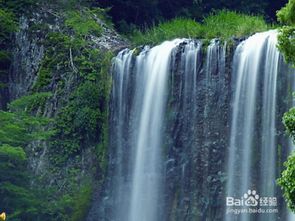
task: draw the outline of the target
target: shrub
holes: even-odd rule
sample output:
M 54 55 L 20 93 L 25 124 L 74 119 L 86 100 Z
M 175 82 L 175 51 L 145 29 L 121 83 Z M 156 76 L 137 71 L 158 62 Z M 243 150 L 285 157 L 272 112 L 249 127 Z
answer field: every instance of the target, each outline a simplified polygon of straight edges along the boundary
M 284 7 L 280 10 L 277 13 L 277 17 L 279 21 L 283 24 L 289 25 L 288 26 L 284 26 L 279 29 L 278 44 L 278 48 L 283 55 L 286 62 L 295 65 L 295 13 L 295 0 L 289 0 L 285 7 Z
M 100 35 L 100 34 L 102 30 L 101 26 L 95 21 L 89 10 L 84 10 L 83 12 L 79 11 L 72 11 L 68 12 L 67 17 L 67 19 L 65 21 L 65 25 L 74 30 L 75 34 L 84 36 L 90 34 Z
M 295 212 L 295 181 L 294 183 L 295 177 L 295 154 L 293 153 L 284 164 L 286 168 L 285 169 L 282 173 L 280 178 L 279 178 L 277 182 L 281 187 L 284 193 L 284 197 L 287 203 L 289 208 L 294 212 Z
M 286 5 L 286 6 L 281 9 L 277 12 L 277 15 L 279 22 L 286 24 L 291 25 L 295 23 L 295 0 L 289 0 L 289 1 Z

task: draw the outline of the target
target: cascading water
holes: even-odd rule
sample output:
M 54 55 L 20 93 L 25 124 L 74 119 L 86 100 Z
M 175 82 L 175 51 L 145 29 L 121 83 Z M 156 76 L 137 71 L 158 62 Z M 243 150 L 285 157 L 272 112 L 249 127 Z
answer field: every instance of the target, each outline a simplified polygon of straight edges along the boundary
M 113 125 L 116 125 L 113 131 L 115 131 L 113 145 L 116 149 L 114 155 L 114 176 L 115 204 L 117 208 L 115 218 L 117 220 L 136 221 L 140 220 L 145 221 L 154 221 L 161 220 L 160 208 L 161 206 L 162 193 L 164 172 L 162 154 L 163 150 L 162 146 L 163 122 L 166 104 L 167 94 L 167 85 L 171 61 L 170 63 L 172 50 L 182 41 L 177 40 L 169 42 L 165 42 L 161 45 L 150 49 L 147 48 L 136 57 L 135 62 L 132 58 L 132 51 L 124 50 L 115 58 L 113 70 L 114 74 L 113 101 Z M 136 85 L 134 89 L 129 85 L 131 82 Z M 125 155 L 128 152 L 129 157 Z M 133 94 L 130 90 L 134 90 Z
M 228 195 L 232 196 L 246 192 L 251 182 L 251 177 L 250 173 L 251 169 L 252 139 L 254 133 L 256 98 L 257 80 L 261 65 L 261 59 L 267 35 L 263 36 L 256 34 L 238 46 L 236 50 L 234 58 L 236 60 L 234 64 L 237 68 L 236 73 L 236 86 L 233 105 L 233 111 L 229 152 L 228 183 L 227 191 Z M 241 173 L 241 177 L 237 175 Z
M 184 39 L 166 42 L 153 48 L 145 47 L 138 54 L 138 49 L 121 51 L 113 61 L 113 87 L 111 100 L 110 127 L 110 164 L 102 215 L 96 220 L 129 221 L 250 221 L 266 221 L 287 220 L 287 214 L 282 197 L 277 198 L 279 213 L 247 215 L 226 214 L 227 206 L 224 198 L 228 196 L 239 198 L 250 190 L 255 190 L 259 196 L 278 197 L 279 188 L 274 183 L 280 172 L 279 166 L 286 157 L 288 150 L 280 149 L 276 146 L 288 146 L 288 141 L 283 135 L 283 128 L 280 117 L 289 107 L 289 103 L 278 97 L 287 97 L 289 84 L 286 68 L 276 47 L 276 31 L 255 34 L 239 44 L 233 54 L 228 46 L 215 38 L 205 51 L 201 41 Z M 290 214 L 289 221 L 294 221 Z
M 149 51 L 147 56 L 139 56 L 137 65 L 138 69 L 137 72 L 142 75 L 145 82 L 143 89 L 144 93 L 142 98 L 141 114 L 138 128 L 138 137 L 136 143 L 135 158 L 132 184 L 131 201 L 131 205 L 129 213 L 129 221 L 136 221 L 140 220 L 145 221 L 154 221 L 161 220 L 159 208 L 161 196 L 163 172 L 161 162 L 163 162 L 162 155 L 162 130 L 166 99 L 166 89 L 170 65 L 171 53 L 173 49 L 180 41 L 176 40 L 171 42 L 165 42 L 161 45 L 156 47 Z
M 132 58 L 132 51 L 126 50 L 122 50 L 114 60 L 113 73 L 114 82 L 112 93 L 112 97 L 117 99 L 112 99 L 112 105 L 111 109 L 113 118 L 111 124 L 113 133 L 113 138 L 110 145 L 113 149 L 112 159 L 110 160 L 114 166 L 112 185 L 113 194 L 116 195 L 116 202 L 112 202 L 116 210 L 115 217 L 117 219 L 128 209 L 128 205 L 124 202 L 129 193 L 128 188 L 128 182 L 126 182 L 129 178 L 125 176 L 127 171 L 129 171 L 129 165 L 125 163 L 126 159 L 125 155 L 128 151 L 128 133 L 129 129 L 128 116 L 130 111 L 129 109 L 128 102 L 126 102 L 129 92 L 128 90 L 130 82 L 130 72 L 129 74 Z
M 261 179 L 259 189 L 259 193 L 263 196 L 269 196 L 271 197 L 276 195 L 276 152 L 277 154 L 276 146 L 276 131 L 277 133 L 276 124 L 276 111 L 277 89 L 277 78 L 279 67 L 280 56 L 279 52 L 276 47 L 277 43 L 277 36 L 276 32 L 271 32 L 268 37 L 267 41 L 266 52 L 266 60 L 264 63 L 263 96 L 261 117 L 262 116 L 261 152 L 260 173 L 259 178 Z M 272 221 L 276 220 L 276 215 L 277 214 L 273 213 L 268 215 L 262 215 L 260 220 L 265 219 Z
M 236 68 L 236 78 L 233 107 L 231 134 L 228 163 L 228 173 L 227 196 L 243 197 L 245 203 L 253 194 L 254 200 L 254 204 L 260 205 L 264 197 L 275 197 L 277 188 L 276 181 L 277 175 L 276 162 L 277 145 L 276 138 L 277 134 L 276 121 L 277 106 L 276 102 L 277 98 L 277 78 L 279 70 L 280 59 L 280 55 L 276 47 L 277 41 L 277 34 L 275 30 L 263 33 L 258 33 L 243 42 L 237 47 L 234 58 L 234 65 Z M 278 214 L 274 212 L 267 214 L 253 214 L 246 213 L 239 215 L 226 215 L 226 221 L 239 220 L 246 221 L 251 220 L 272 221 L 277 220 Z M 278 202 L 264 202 L 265 209 L 272 208 L 276 208 Z M 249 205 L 243 207 L 248 210 Z

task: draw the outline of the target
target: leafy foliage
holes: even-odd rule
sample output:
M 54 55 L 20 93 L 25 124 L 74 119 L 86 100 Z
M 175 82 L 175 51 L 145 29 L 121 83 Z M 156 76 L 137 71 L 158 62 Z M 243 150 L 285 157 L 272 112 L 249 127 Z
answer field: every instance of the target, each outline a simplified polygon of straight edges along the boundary
M 284 196 L 287 202 L 289 208 L 294 212 L 295 212 L 295 154 L 293 153 L 284 164 L 286 168 L 282 173 L 280 178 L 278 179 L 278 183 L 281 187 L 284 193 Z
M 64 158 L 66 158 L 70 155 L 79 153 L 84 143 L 90 140 L 92 142 L 96 140 L 97 136 L 101 131 L 101 126 L 100 122 L 102 122 L 104 117 L 100 110 L 99 104 L 99 100 L 104 100 L 100 97 L 101 95 L 99 89 L 96 84 L 89 82 L 85 82 L 84 84 L 80 85 L 70 98 L 70 102 L 68 104 L 61 112 L 58 116 L 56 123 L 57 133 L 52 146 L 59 149 L 58 153 Z
M 294 65 L 295 65 L 295 26 L 285 26 L 281 28 L 280 27 L 278 38 L 278 49 L 283 53 L 285 61 Z
M 15 15 L 10 11 L 2 7 L 1 2 L 0 3 L 0 93 L 2 88 L 3 89 L 4 89 L 8 80 L 8 73 L 11 60 L 11 55 L 9 50 L 10 44 L 10 36 L 12 32 L 16 31 L 17 28 Z M 5 99 L 1 97 L 1 92 L 0 94 L 0 107 L 4 105 Z
M 284 56 L 286 62 L 295 65 L 295 1 L 293 0 L 289 0 L 288 4 L 280 10 L 277 13 L 278 20 L 283 24 L 284 24 L 288 25 L 283 27 L 279 29 L 278 42 L 278 47 Z
M 29 116 L 23 112 L 16 113 L 0 111 L 0 171 L 4 171 L 0 175 L 0 202 L 1 208 L 9 214 L 10 220 L 32 220 L 38 211 L 37 209 L 39 200 L 31 189 L 29 179 L 30 172 L 27 168 L 27 157 L 24 148 L 30 141 L 42 139 L 47 139 L 50 133 L 44 132 L 43 128 L 48 122 L 46 119 Z
M 286 129 L 286 130 L 289 135 L 293 140 L 295 142 L 295 112 L 295 108 L 291 108 L 289 111 L 284 114 L 283 119 L 283 123 Z
M 22 217 L 23 220 L 28 220 L 24 217 L 29 216 L 34 211 L 35 201 L 34 195 L 30 193 L 28 179 L 29 179 L 26 167 L 27 161 L 26 155 L 24 151 L 21 147 L 15 147 L 5 144 L 0 146 L 0 170 L 5 172 L 0 174 L 0 202 L 2 209 L 8 212 L 11 218 Z
M 35 6 L 38 1 L 39 0 L 1 0 L 0 3 L 0 7 L 4 8 L 9 11 L 16 15 L 19 15 L 28 12 L 28 9 L 33 6 Z
M 12 101 L 9 105 L 9 109 L 14 112 L 23 112 L 23 111 L 29 114 L 36 110 L 40 108 L 43 109 L 46 102 L 52 95 L 52 93 L 48 92 L 43 92 L 41 93 L 36 93 L 29 95 L 24 96 L 16 100 Z
M 286 5 L 286 6 L 279 10 L 277 13 L 278 20 L 282 23 L 290 25 L 295 24 L 295 1 L 293 0 L 289 0 L 289 1 Z
M 262 17 L 254 16 L 250 16 L 234 12 L 233 12 L 223 10 L 216 13 L 212 14 L 203 20 L 202 24 L 198 23 L 193 20 L 189 19 L 175 19 L 171 21 L 160 24 L 144 32 L 140 32 L 139 30 L 135 31 L 131 37 L 132 43 L 133 41 L 136 45 L 145 44 L 154 44 L 159 43 L 165 40 L 170 40 L 178 37 L 193 38 L 200 38 L 211 39 L 217 37 L 224 39 L 228 39 L 232 37 L 240 37 L 252 34 L 253 33 L 267 30 L 269 27 L 265 22 Z
M 293 153 L 284 164 L 286 168 L 285 169 L 282 173 L 280 178 L 279 178 L 277 182 L 281 187 L 284 193 L 284 196 L 290 209 L 295 212 L 295 154 Z M 283 119 L 283 123 L 285 127 L 287 132 L 294 142 L 295 142 L 295 108 L 291 108 L 289 111 L 284 114 Z
M 8 112 L 0 111 L 0 145 L 6 144 L 18 146 L 27 143 L 32 140 L 46 139 L 51 135 L 51 131 L 47 132 L 40 130 L 49 123 L 49 119 L 38 117 L 33 117 L 28 115 L 24 113 L 12 113 Z
M 100 35 L 102 30 L 101 26 L 93 19 L 93 16 L 89 10 L 84 10 L 83 12 L 79 11 L 71 11 L 67 13 L 67 18 L 65 22 L 65 25 L 73 29 L 76 34 L 80 35 L 84 35 L 84 36 L 91 33 L 95 35 Z
M 0 201 L 1 209 L 6 211 L 10 220 L 21 220 L 25 221 L 34 220 L 51 221 L 53 218 L 58 221 L 77 220 L 81 220 L 88 208 L 92 191 L 92 184 L 89 180 L 78 184 L 76 178 L 80 170 L 70 169 L 67 181 L 70 189 L 66 192 L 62 193 L 59 187 L 55 187 L 43 189 L 30 186 L 31 174 L 28 168 L 28 161 L 26 153 L 24 149 L 27 144 L 34 140 L 47 139 L 54 134 L 50 131 L 44 131 L 44 127 L 51 123 L 48 119 L 31 116 L 26 113 L 33 107 L 40 105 L 44 100 L 52 95 L 49 93 L 39 93 L 26 96 L 12 102 L 9 106 L 14 112 L 0 112 L 0 170 L 6 172 L 0 174 Z

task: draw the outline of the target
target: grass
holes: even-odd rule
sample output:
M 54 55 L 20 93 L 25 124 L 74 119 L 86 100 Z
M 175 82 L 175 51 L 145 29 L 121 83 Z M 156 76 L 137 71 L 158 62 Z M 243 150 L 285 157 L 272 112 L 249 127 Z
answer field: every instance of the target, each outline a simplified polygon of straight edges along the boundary
M 143 32 L 136 30 L 131 37 L 131 41 L 136 45 L 147 44 L 157 44 L 165 40 L 171 40 L 177 38 L 197 37 L 201 37 L 203 29 L 201 24 L 195 22 L 194 20 L 181 18 L 177 18 L 175 19 L 164 23 L 160 23 L 160 24 L 149 29 Z
M 271 26 L 267 24 L 262 17 L 258 16 L 251 16 L 235 12 L 227 11 L 228 10 L 223 10 L 212 14 L 205 18 L 201 24 L 191 19 L 177 18 L 167 22 L 161 23 L 158 25 L 146 30 L 142 32 L 137 29 L 130 37 L 131 40 L 135 45 L 152 44 L 150 45 L 157 44 L 166 40 L 171 40 L 177 38 L 199 38 L 206 39 L 219 38 L 225 40 L 227 40 L 233 37 L 240 37 L 250 35 L 257 32 L 265 31 L 271 28 Z

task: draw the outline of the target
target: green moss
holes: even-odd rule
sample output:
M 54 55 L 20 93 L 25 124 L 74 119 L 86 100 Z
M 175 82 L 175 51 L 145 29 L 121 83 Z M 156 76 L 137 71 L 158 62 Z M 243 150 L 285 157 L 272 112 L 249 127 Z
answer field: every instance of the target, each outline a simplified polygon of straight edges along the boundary
M 93 188 L 91 183 L 87 183 L 83 185 L 82 185 L 76 193 L 73 198 L 73 213 L 71 218 L 69 219 L 72 221 L 79 221 L 84 220 L 90 207 L 91 203 L 91 199 L 93 191 Z

